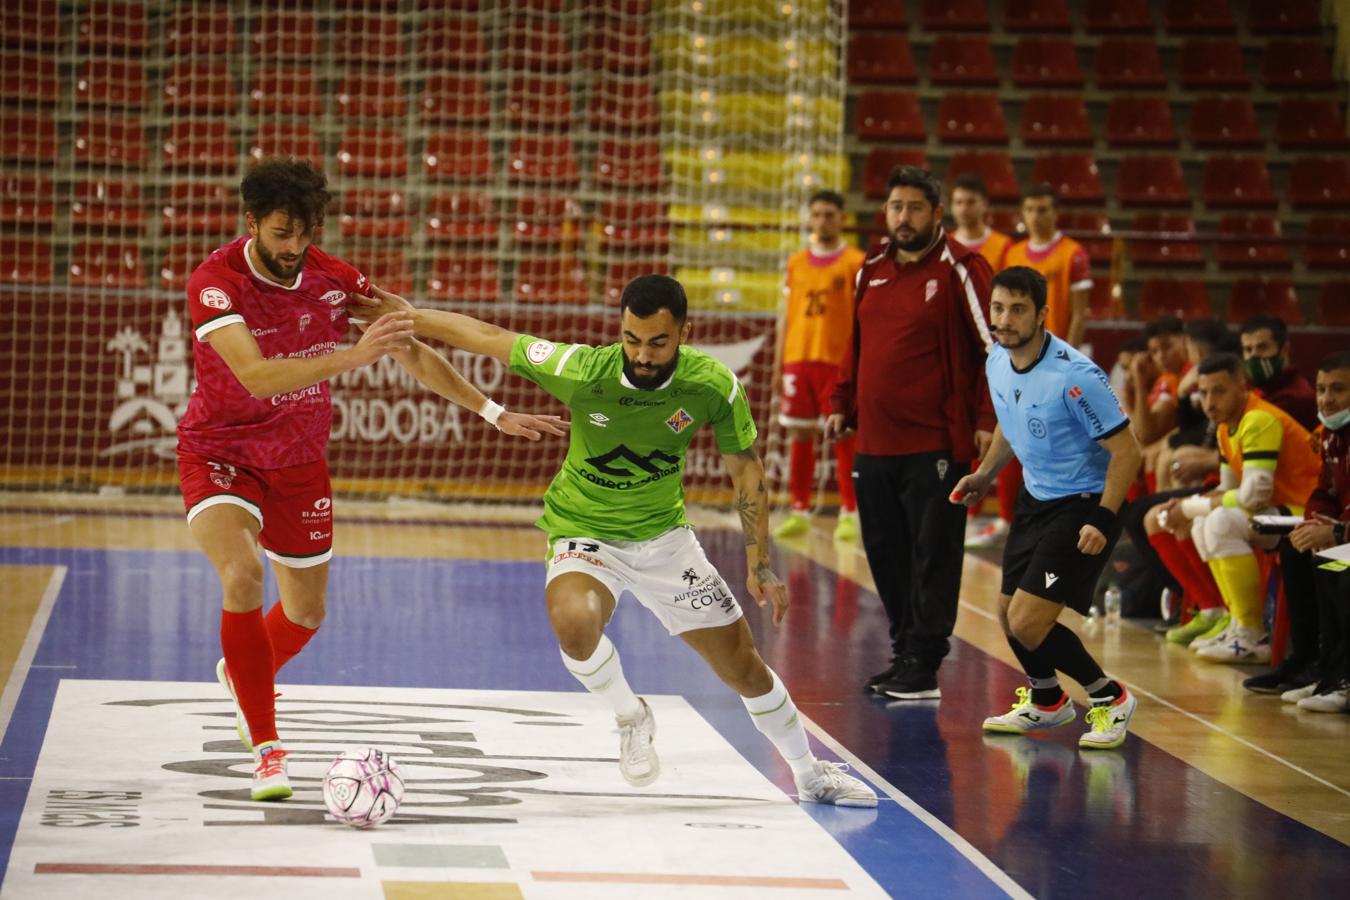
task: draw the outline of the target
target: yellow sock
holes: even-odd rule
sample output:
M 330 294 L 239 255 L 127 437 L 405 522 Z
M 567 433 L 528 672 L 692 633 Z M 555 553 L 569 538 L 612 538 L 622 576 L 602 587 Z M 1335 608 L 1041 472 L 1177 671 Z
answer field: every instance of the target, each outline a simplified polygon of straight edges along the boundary
M 1234 619 L 1240 626 L 1258 631 L 1263 630 L 1264 597 L 1258 564 L 1254 554 L 1249 553 L 1236 556 L 1209 560 L 1209 566 L 1213 572 L 1221 593 Z

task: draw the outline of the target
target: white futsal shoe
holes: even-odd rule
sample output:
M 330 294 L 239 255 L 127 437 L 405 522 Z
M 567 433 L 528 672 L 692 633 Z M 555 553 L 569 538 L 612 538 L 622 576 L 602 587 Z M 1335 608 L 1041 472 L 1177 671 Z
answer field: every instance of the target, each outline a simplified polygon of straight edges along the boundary
M 1043 707 L 1032 703 L 1030 689 L 1019 686 L 1016 690 L 1017 699 L 1008 713 L 986 718 L 982 724 L 985 731 L 1002 734 L 1024 734 L 1031 731 L 1045 729 L 1067 724 L 1076 718 L 1075 706 L 1066 694 L 1061 694 L 1061 701 L 1053 707 Z
M 232 682 L 227 672 L 225 659 L 221 658 L 218 662 L 216 668 L 216 676 L 218 681 L 228 694 L 234 704 L 236 715 L 236 730 L 241 741 L 248 750 L 255 755 L 248 724 L 237 698 Z
M 264 743 L 253 749 L 258 762 L 252 777 L 251 799 L 255 801 L 266 801 L 283 800 L 292 796 L 292 789 L 289 783 L 288 775 L 287 754 L 279 741 Z
M 632 786 L 639 787 L 650 785 L 660 774 L 659 758 L 654 748 L 654 738 L 656 729 L 654 715 L 645 699 L 640 698 L 641 712 L 630 717 L 616 717 L 620 730 L 620 766 L 622 775 Z
M 1081 736 L 1079 742 L 1080 750 L 1113 749 L 1121 746 L 1125 741 L 1129 723 L 1137 707 L 1137 701 L 1133 694 L 1122 686 L 1124 693 L 1109 704 L 1095 705 L 1088 711 L 1085 717 L 1091 728 Z
M 1248 628 L 1234 623 L 1216 641 L 1207 644 L 1196 651 L 1198 658 L 1227 663 L 1269 663 L 1271 653 L 1269 636 L 1255 629 Z
M 874 808 L 879 803 L 875 792 L 860 780 L 846 773 L 847 766 L 817 759 L 814 774 L 796 782 L 799 801 L 848 807 Z

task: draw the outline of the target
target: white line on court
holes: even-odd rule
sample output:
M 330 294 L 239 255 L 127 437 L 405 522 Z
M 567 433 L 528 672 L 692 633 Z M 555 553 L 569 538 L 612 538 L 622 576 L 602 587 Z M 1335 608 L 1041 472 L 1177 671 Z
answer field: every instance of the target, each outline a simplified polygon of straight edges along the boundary
M 0 743 L 4 739 L 9 724 L 56 599 L 62 586 L 68 571 L 66 566 L 60 565 L 54 567 L 52 575 L 35 612 L 27 635 L 16 659 L 3 693 L 0 697 Z
M 895 786 L 891 784 L 799 710 L 798 713 L 808 731 L 870 782 L 881 789 L 889 797 L 943 839 L 1010 897 L 1020 900 L 1034 900 L 1033 896 L 965 839 Z

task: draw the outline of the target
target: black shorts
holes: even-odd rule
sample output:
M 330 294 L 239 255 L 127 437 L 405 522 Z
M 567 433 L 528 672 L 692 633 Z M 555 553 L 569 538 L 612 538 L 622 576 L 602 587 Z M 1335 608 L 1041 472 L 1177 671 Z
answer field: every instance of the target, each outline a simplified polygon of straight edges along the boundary
M 1086 614 L 1090 608 L 1095 586 L 1121 532 L 1120 516 L 1106 536 L 1107 543 L 1103 551 L 1095 555 L 1087 555 L 1078 550 L 1079 533 L 1100 501 L 1100 494 L 1077 494 L 1049 501 L 1036 500 L 1023 486 L 1017 497 L 1015 512 L 1006 543 L 1003 562 L 1002 594 L 1011 595 L 1020 590 Z

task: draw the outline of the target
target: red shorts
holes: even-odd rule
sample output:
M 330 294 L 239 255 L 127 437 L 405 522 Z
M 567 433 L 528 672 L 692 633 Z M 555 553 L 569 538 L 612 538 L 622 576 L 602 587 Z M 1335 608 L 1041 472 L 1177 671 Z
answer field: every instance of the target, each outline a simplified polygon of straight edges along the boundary
M 831 395 L 836 385 L 838 377 L 838 366 L 832 363 L 813 361 L 801 361 L 783 365 L 783 391 L 781 399 L 779 421 L 785 427 L 818 427 L 829 412 Z
M 332 556 L 332 492 L 326 460 L 272 470 L 264 470 L 213 460 L 194 454 L 180 454 L 178 460 L 181 487 L 189 524 L 202 511 L 218 504 L 231 504 L 242 508 L 255 517 L 261 527 L 258 539 L 267 556 L 277 563 L 292 568 L 307 568 L 327 562 Z

